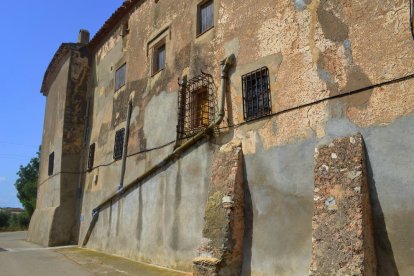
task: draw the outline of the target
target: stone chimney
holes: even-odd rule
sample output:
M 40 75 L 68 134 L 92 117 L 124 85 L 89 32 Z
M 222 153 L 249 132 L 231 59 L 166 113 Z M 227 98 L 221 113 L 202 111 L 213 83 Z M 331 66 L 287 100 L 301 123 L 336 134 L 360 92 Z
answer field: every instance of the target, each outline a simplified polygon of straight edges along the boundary
M 82 29 L 81 29 L 78 36 L 78 43 L 83 44 L 88 44 L 90 39 L 90 34 L 88 30 Z

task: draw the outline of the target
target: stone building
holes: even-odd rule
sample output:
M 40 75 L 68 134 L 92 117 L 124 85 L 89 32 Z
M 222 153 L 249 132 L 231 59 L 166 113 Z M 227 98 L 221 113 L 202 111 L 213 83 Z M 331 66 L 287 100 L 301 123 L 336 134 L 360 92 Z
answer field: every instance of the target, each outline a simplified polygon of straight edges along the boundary
M 28 240 L 48 246 L 75 244 L 149 263 L 204 275 L 414 275 L 414 129 L 414 45 L 408 0 L 357 0 L 335 1 L 305 0 L 130 0 L 123 3 L 90 41 L 88 31 L 80 31 L 78 43 L 64 43 L 57 51 L 46 72 L 41 91 L 47 98 L 42 146 L 37 208 L 31 221 Z

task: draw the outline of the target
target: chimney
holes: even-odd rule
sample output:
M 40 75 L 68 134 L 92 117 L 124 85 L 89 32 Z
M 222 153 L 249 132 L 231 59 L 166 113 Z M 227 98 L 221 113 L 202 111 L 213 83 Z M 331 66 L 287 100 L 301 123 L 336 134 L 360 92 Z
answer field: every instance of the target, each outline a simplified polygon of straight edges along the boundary
M 90 39 L 90 34 L 88 30 L 82 29 L 81 29 L 79 33 L 78 39 L 78 43 L 81 44 L 88 44 Z

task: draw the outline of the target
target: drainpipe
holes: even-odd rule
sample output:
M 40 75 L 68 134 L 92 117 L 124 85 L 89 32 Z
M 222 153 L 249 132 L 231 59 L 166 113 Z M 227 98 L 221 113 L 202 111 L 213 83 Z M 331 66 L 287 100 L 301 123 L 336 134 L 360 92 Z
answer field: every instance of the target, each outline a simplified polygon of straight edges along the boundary
M 231 54 L 231 55 L 222 61 L 220 65 L 222 66 L 221 77 L 221 87 L 220 104 L 220 108 L 215 122 L 214 123 L 215 126 L 218 126 L 222 121 L 224 117 L 225 113 L 224 109 L 225 103 L 225 96 L 227 89 L 228 72 L 231 67 L 234 63 L 236 58 L 234 54 Z
M 222 61 L 220 64 L 222 66 L 221 77 L 221 87 L 220 104 L 219 111 L 215 120 L 205 129 L 177 148 L 170 154 L 159 163 L 151 168 L 146 172 L 131 182 L 131 183 L 120 189 L 114 194 L 100 204 L 93 210 L 92 215 L 92 220 L 83 242 L 83 246 L 86 246 L 91 234 L 94 227 L 99 217 L 99 213 L 103 207 L 110 203 L 115 199 L 121 196 L 161 168 L 165 166 L 165 165 L 179 157 L 182 153 L 201 139 L 207 135 L 216 127 L 221 123 L 224 117 L 225 113 L 224 107 L 225 103 L 225 97 L 227 89 L 228 72 L 231 67 L 235 62 L 235 58 L 234 53 Z M 127 155 L 125 153 L 124 157 Z
M 132 111 L 132 100 L 130 99 L 128 103 L 127 116 L 126 126 L 125 131 L 123 144 L 122 163 L 121 171 L 120 184 L 118 189 L 121 190 L 123 189 L 124 183 L 125 171 L 126 167 L 127 151 L 128 147 L 129 133 L 130 123 Z

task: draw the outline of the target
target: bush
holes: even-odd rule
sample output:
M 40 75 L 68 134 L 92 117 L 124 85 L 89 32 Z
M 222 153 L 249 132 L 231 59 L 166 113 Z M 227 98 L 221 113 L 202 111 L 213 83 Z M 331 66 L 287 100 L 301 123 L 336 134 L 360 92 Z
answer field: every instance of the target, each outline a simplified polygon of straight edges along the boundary
M 9 212 L 0 211 L 0 228 L 4 228 L 9 227 L 9 223 L 11 215 Z
M 10 231 L 23 230 L 27 229 L 28 226 L 30 221 L 29 215 L 25 212 L 18 214 L 13 214 L 8 212 L 2 211 L 0 211 L 0 229 L 4 231 Z
M 28 227 L 29 223 L 29 217 L 27 213 L 25 212 L 18 214 L 12 214 L 9 221 L 9 227 L 15 229 L 24 229 Z

